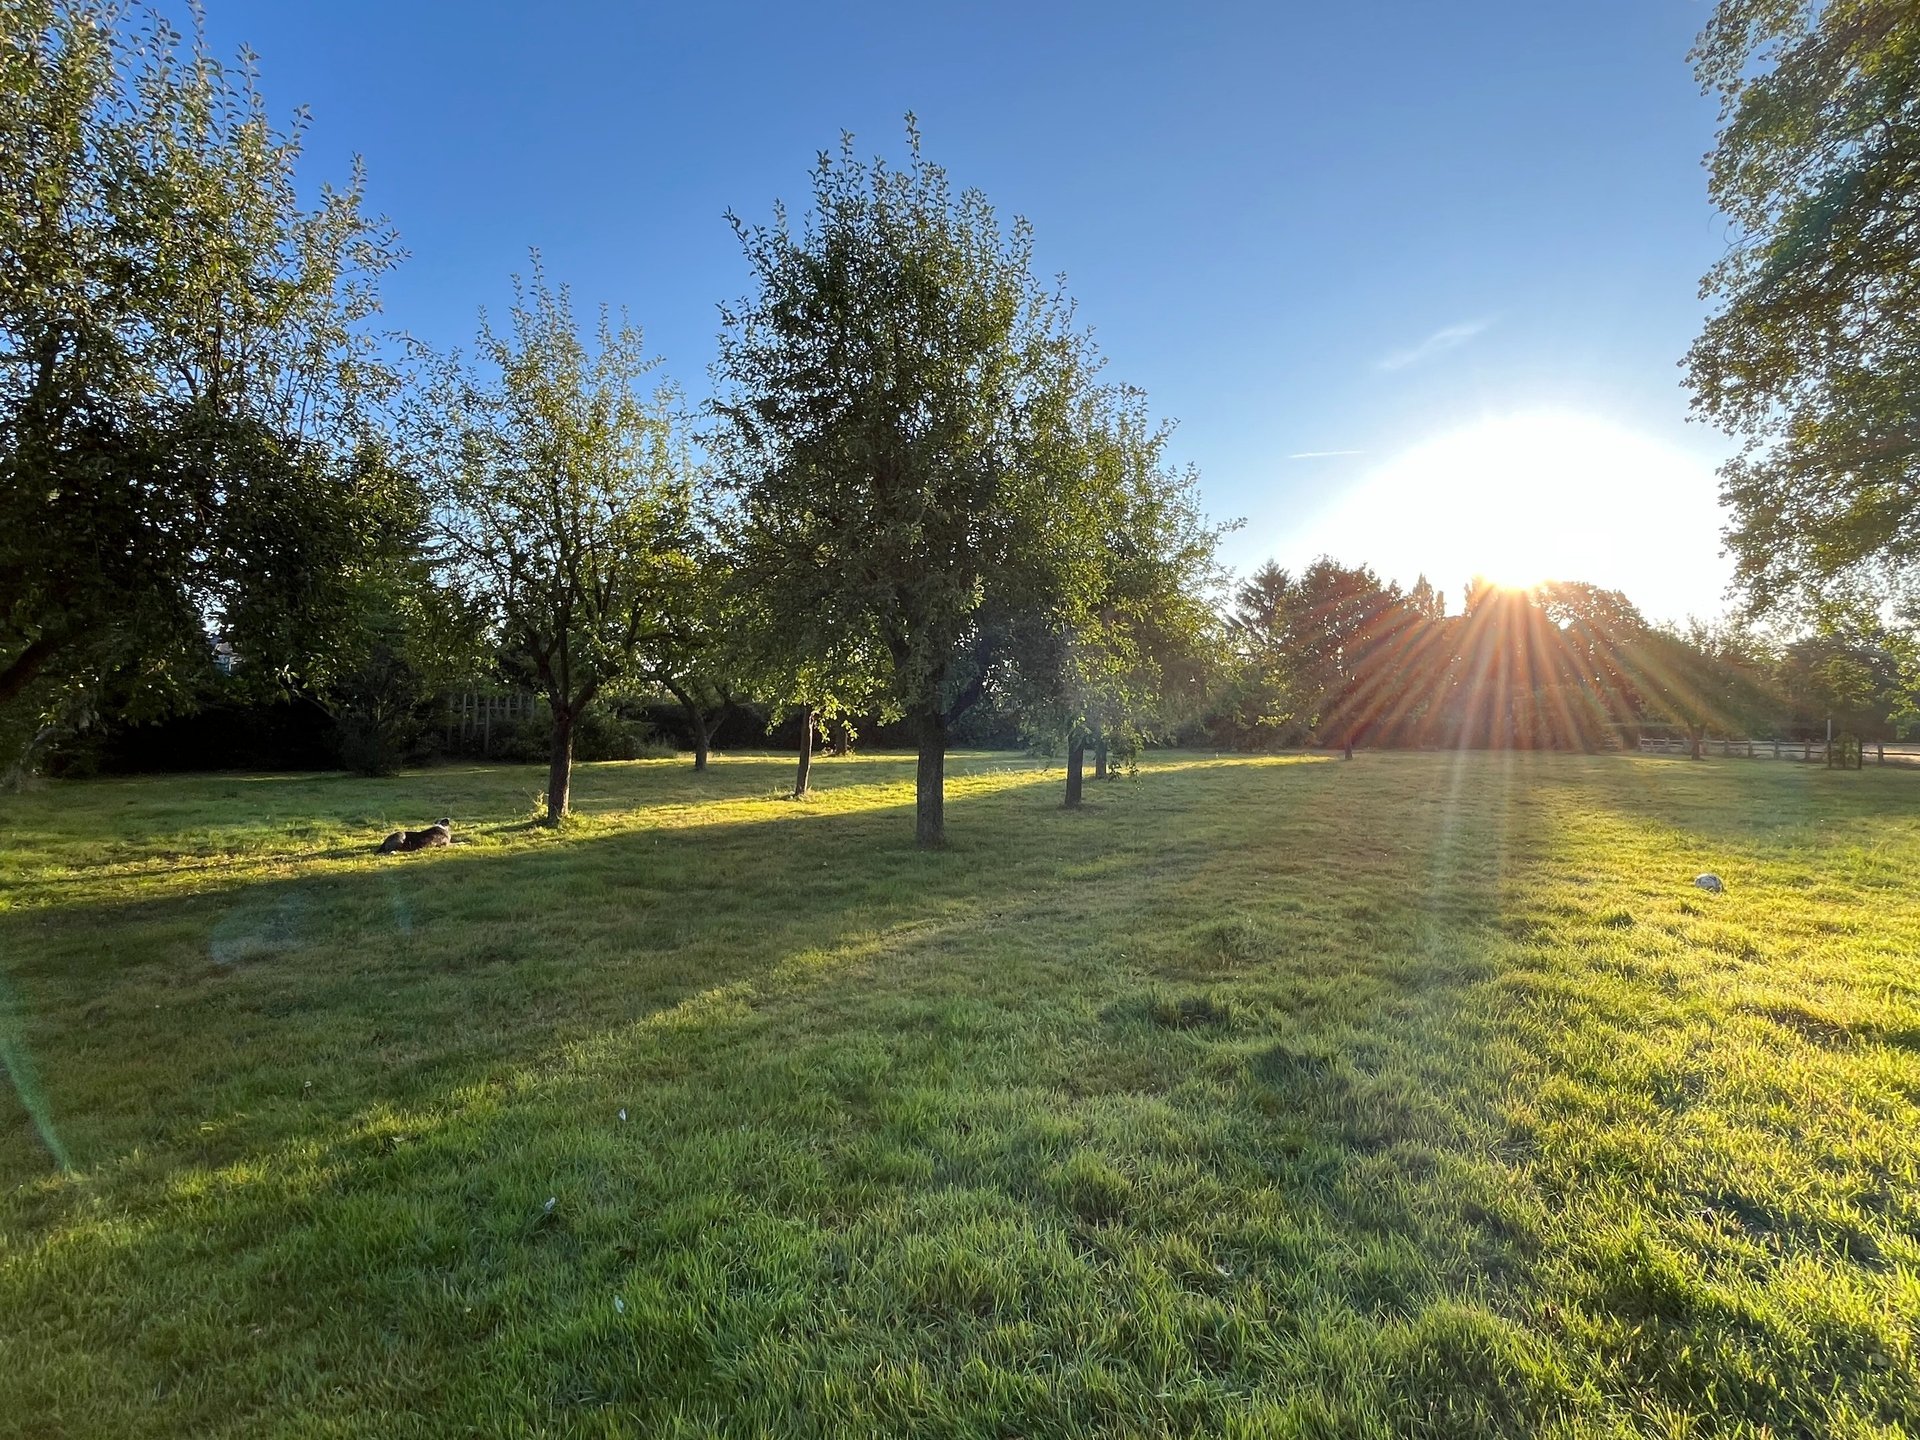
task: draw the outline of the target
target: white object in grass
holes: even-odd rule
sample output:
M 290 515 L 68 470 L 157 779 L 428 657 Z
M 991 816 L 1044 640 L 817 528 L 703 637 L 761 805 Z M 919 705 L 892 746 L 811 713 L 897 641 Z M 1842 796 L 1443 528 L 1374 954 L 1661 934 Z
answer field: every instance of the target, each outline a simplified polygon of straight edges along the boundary
M 1719 877 L 1711 873 L 1704 873 L 1696 877 L 1694 884 L 1699 888 L 1714 893 L 1721 893 L 1724 889 L 1723 883 Z

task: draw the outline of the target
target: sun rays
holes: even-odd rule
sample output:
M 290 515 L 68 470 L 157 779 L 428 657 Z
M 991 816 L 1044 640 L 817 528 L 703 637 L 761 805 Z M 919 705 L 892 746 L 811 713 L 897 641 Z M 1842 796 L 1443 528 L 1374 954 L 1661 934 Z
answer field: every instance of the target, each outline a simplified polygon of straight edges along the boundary
M 1337 628 L 1343 638 L 1312 724 L 1322 742 L 1523 749 L 1605 750 L 1628 728 L 1672 722 L 1725 728 L 1732 717 L 1687 663 L 1688 647 L 1648 624 L 1622 595 L 1593 586 L 1545 581 L 1525 586 L 1480 582 L 1469 588 L 1464 613 L 1451 616 L 1423 613 L 1391 586 L 1360 599 L 1342 598 L 1345 616 L 1324 605 L 1308 615 L 1307 623 Z

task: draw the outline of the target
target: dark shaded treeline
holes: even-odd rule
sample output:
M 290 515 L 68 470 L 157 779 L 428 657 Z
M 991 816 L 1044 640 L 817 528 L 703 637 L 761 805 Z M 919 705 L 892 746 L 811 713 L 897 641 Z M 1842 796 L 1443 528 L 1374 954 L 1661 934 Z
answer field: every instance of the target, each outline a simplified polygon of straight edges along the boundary
M 1866 620 L 1781 642 L 1732 623 L 1677 629 L 1650 624 L 1620 592 L 1564 581 L 1525 591 L 1470 584 L 1456 613 L 1424 579 L 1404 591 L 1367 568 L 1321 559 L 1297 574 L 1266 565 L 1235 588 L 1203 699 L 1179 722 L 1128 740 L 1253 751 L 1305 746 L 1599 751 L 1633 744 L 1646 732 L 1818 739 L 1831 719 L 1837 732 L 1875 739 L 1903 735 L 1912 720 L 1912 659 L 1895 635 Z M 333 717 L 311 703 L 246 704 L 214 695 L 205 709 L 156 724 L 111 726 L 70 743 L 55 768 L 70 774 L 163 770 L 328 768 L 341 762 Z M 802 713 L 736 700 L 696 722 L 684 705 L 666 698 L 619 700 L 583 738 L 582 759 L 626 759 L 659 747 L 691 753 L 699 723 L 715 750 L 800 750 L 807 725 Z M 494 733 L 485 749 L 429 721 L 412 756 L 540 760 L 547 720 L 540 716 Z M 1028 724 L 990 690 L 951 737 L 961 747 L 1055 749 L 1060 736 Z M 913 749 L 912 722 L 845 715 L 819 727 L 814 742 L 823 749 Z
M 313 701 L 298 697 L 264 702 L 238 695 L 148 723 L 114 722 L 66 739 L 49 757 L 48 773 L 70 779 L 95 775 L 223 771 L 322 771 L 347 767 L 338 719 Z M 597 713 L 580 737 L 576 756 L 587 761 L 638 758 L 662 749 L 684 755 L 695 750 L 694 722 L 680 703 L 624 702 Z M 440 717 L 430 715 L 406 758 L 414 765 L 450 760 L 492 760 L 510 763 L 544 763 L 548 720 L 538 710 L 530 720 L 496 728 L 484 745 L 477 736 L 462 737 Z M 805 726 L 798 713 L 771 719 L 764 705 L 741 701 L 714 719 L 708 742 L 716 752 L 798 750 Z M 905 721 L 850 720 L 827 725 L 815 744 L 819 752 L 911 749 L 915 740 Z M 1016 719 L 989 706 L 972 712 L 956 730 L 955 743 L 965 748 L 1016 749 L 1027 743 Z

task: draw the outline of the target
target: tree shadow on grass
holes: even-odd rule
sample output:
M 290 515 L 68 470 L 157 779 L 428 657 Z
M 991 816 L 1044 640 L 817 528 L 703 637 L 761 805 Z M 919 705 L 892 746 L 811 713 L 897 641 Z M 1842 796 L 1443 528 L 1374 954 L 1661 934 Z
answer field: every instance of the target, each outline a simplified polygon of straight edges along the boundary
M 914 1094 L 983 1139 L 947 1157 L 952 1183 L 1053 1208 L 1051 1184 L 1033 1178 L 1065 1143 L 1047 1094 L 1103 1105 L 1158 1102 L 1186 1061 L 1168 1054 L 1134 1078 L 1114 1066 L 1115 1039 L 1088 1025 L 1088 999 L 1131 973 L 1094 879 L 1116 846 L 1139 858 L 1171 848 L 1195 861 L 1220 841 L 1214 809 L 1241 777 L 1215 770 L 1206 792 L 1151 774 L 1114 801 L 1116 826 L 1091 830 L 1032 787 L 955 798 L 956 849 L 934 858 L 907 848 L 905 804 L 840 814 L 795 809 L 792 830 L 765 821 L 600 835 L 536 849 L 437 855 L 426 865 L 241 883 L 224 892 L 6 913 L 0 931 L 32 1009 L 22 1030 L 80 1175 L 57 1181 L 21 1125 L 4 1153 L 14 1232 L 59 1241 L 59 1260 L 15 1297 L 66 1343 L 29 1385 L 58 1385 L 52 1371 L 148 1338 L 128 1317 L 159 1303 L 199 1317 L 230 1309 L 270 1336 L 318 1308 L 371 1319 L 369 1288 L 405 1291 L 459 1252 L 485 1269 L 533 1254 L 577 1268 L 589 1235 L 600 1265 L 622 1225 L 580 1215 L 581 1193 L 612 1206 L 609 1173 L 650 1197 L 642 1212 L 769 1202 L 827 1217 L 868 1208 L 916 1185 Z M 129 1373 L 183 1389 L 165 1424 L 221 1418 L 219 1392 L 259 1393 L 265 1343 L 228 1364 L 206 1353 L 212 1336 L 174 1336 L 183 1360 L 134 1362 Z M 355 1227 L 377 1232 L 413 1204 L 432 1210 L 431 1234 L 376 1280 Z M 979 1046 L 998 1056 L 1007 1024 L 1021 1031 L 1019 1064 L 976 1091 L 970 1077 Z M 642 1135 L 684 1152 L 661 1172 L 603 1147 Z M 362 1358 L 351 1326 L 333 1335 L 321 1373 L 353 1374 Z M 1192 880 L 1171 867 L 1123 897 L 1122 914 Z M 828 1186 L 804 1151 L 819 1144 L 839 1154 Z M 632 1131 L 606 1112 L 631 1095 Z M 593 1137 L 583 1137 L 577 1107 L 593 1107 Z M 768 1169 L 753 1154 L 762 1144 L 783 1157 Z M 537 1190 L 569 1191 L 549 1213 Z
M 1030 863 L 1053 871 L 1099 840 L 1086 835 L 1060 850 L 1052 801 L 1043 771 L 970 791 L 963 776 L 951 801 L 955 845 L 936 860 L 911 849 L 911 807 L 895 798 L 906 759 L 887 757 L 825 766 L 838 810 L 786 805 L 740 821 L 707 818 L 763 799 L 768 764 L 738 764 L 700 809 L 684 804 L 702 782 L 651 772 L 667 792 L 633 808 L 639 828 L 559 832 L 497 820 L 479 828 L 490 842 L 533 827 L 524 844 L 459 845 L 418 856 L 376 857 L 361 849 L 274 853 L 272 867 L 303 866 L 297 875 L 227 873 L 223 884 L 158 897 L 131 886 L 160 872 L 118 877 L 114 892 L 78 900 L 44 887 L 38 904 L 0 911 L 0 947 L 15 983 L 10 1020 L 81 1170 L 138 1146 L 178 1151 L 190 1165 L 237 1156 L 289 1099 L 337 1113 L 426 1085 L 457 1086 L 764 970 L 795 950 L 834 949 L 848 938 L 975 910 L 980 896 L 1038 892 L 1017 873 Z M 0 1175 L 33 1175 L 47 1160 L 16 1108 L 0 1144 Z M 1030 828 L 1012 848 L 985 832 L 1017 815 Z M 1010 908 L 998 897 L 985 910 L 1001 919 Z M 248 1117 L 243 1127 L 218 1119 L 223 1111 Z
M 181 1143 L 178 1127 L 222 1108 L 248 1112 L 287 1093 L 279 1076 L 300 1076 L 293 1090 L 310 1103 L 315 1089 L 353 1105 L 436 1078 L 446 1084 L 519 1063 L 762 969 L 793 949 L 839 944 L 843 925 L 884 926 L 962 901 L 979 876 L 965 860 L 937 869 L 902 845 L 912 810 L 895 803 L 847 814 L 790 810 L 778 818 L 563 838 L 528 848 L 461 849 L 293 878 L 241 878 L 220 889 L 166 897 L 120 898 L 0 912 L 0 949 L 12 957 L 21 1032 L 83 1169 L 135 1144 Z
M 284 865 L 359 858 L 396 828 L 418 828 L 443 815 L 453 815 L 456 838 L 486 843 L 521 834 L 543 811 L 544 767 L 499 766 L 487 768 L 428 769 L 385 781 L 342 775 L 264 777 L 208 775 L 62 783 L 38 794 L 0 797 L 9 843 L 0 860 L 0 878 L 23 903 L 37 903 L 44 891 L 91 900 L 107 898 L 133 881 L 241 867 L 267 860 Z M 790 774 L 791 766 L 771 757 L 726 756 L 698 777 L 682 765 L 651 761 L 584 764 L 576 768 L 575 814 L 581 828 L 703 811 L 766 797 L 767 788 Z M 885 788 L 912 774 L 910 756 L 821 761 L 820 783 L 838 790 L 865 791 Z
M 1556 1218 L 1530 1180 L 1541 1140 L 1511 1126 L 1513 1069 L 1540 1016 L 1507 987 L 1521 945 L 1499 926 L 1552 851 L 1551 815 L 1473 764 L 1377 772 L 1247 761 L 1144 774 L 1097 827 L 1060 811 L 1050 785 L 956 796 L 954 851 L 925 857 L 906 846 L 908 806 L 630 831 L 100 910 L 31 931 L 46 915 L 0 916 L 0 938 L 51 946 L 29 967 L 54 1101 L 82 1111 L 77 1180 L 23 1183 L 4 1202 L 23 1262 L 0 1266 L 0 1301 L 34 1340 L 0 1394 L 31 1415 L 62 1401 L 75 1429 L 159 1433 L 301 1420 L 347 1432 L 615 1429 L 751 1434 L 1197 1431 L 1530 1434 L 1594 1405 L 1605 1371 L 1539 1316 Z M 88 948 L 89 927 L 114 927 L 121 954 Z

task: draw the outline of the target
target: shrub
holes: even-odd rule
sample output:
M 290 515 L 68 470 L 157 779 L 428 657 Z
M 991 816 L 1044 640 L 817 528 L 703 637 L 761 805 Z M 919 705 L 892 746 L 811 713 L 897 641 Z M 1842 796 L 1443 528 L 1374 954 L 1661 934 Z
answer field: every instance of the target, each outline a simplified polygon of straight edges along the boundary
M 577 720 L 574 729 L 574 759 L 583 762 L 671 758 L 679 753 L 675 746 L 661 738 L 647 721 L 625 718 L 618 709 L 595 706 Z M 531 717 L 518 723 L 494 749 L 499 759 L 536 764 L 550 758 L 552 712 L 545 701 L 540 701 Z
M 391 636 L 378 637 L 358 663 L 330 684 L 323 702 L 334 720 L 335 747 L 341 766 L 357 774 L 380 777 L 397 775 L 404 761 L 412 757 L 425 737 L 431 703 L 419 671 Z
M 634 726 L 605 709 L 589 709 L 576 723 L 574 733 L 574 757 L 580 761 L 619 761 L 636 759 L 641 737 Z

